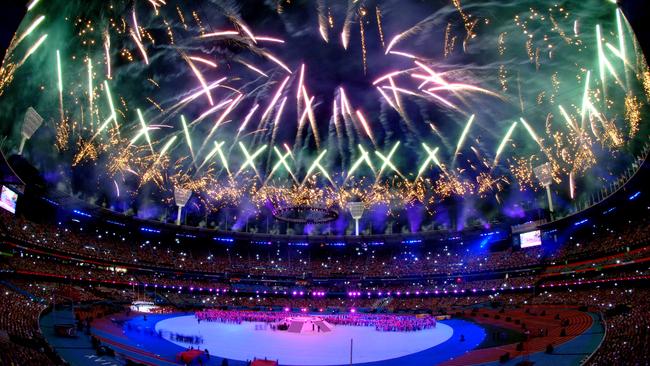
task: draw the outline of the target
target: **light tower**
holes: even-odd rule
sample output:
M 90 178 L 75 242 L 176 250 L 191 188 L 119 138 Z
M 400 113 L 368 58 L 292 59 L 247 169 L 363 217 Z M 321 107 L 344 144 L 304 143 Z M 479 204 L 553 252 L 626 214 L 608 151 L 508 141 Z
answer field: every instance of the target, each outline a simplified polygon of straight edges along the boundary
M 545 187 L 549 206 L 549 210 L 552 216 L 554 211 L 550 186 L 552 182 L 552 175 L 551 166 L 549 162 L 538 166 L 534 168 L 534 173 L 536 177 L 540 182 L 543 187 Z
M 355 221 L 355 235 L 358 236 L 359 234 L 359 220 L 362 216 L 364 212 L 364 206 L 362 202 L 348 202 L 348 208 L 351 214 L 351 215 Z
M 174 191 L 174 195 L 175 203 L 178 207 L 176 222 L 176 225 L 180 225 L 181 216 L 182 208 L 186 205 L 192 193 L 192 190 L 176 187 Z
M 26 141 L 31 138 L 37 129 L 42 125 L 43 119 L 32 107 L 29 107 L 25 115 L 23 124 L 21 129 L 21 133 L 22 137 L 20 145 L 18 152 L 18 155 L 22 155 L 22 154 Z

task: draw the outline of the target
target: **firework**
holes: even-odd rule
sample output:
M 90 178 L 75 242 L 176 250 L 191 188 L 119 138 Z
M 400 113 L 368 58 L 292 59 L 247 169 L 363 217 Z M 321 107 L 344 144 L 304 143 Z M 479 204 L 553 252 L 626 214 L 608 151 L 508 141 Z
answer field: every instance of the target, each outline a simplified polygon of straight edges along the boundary
M 189 59 L 195 61 L 205 64 L 216 69 L 217 65 L 215 62 L 209 60 L 202 57 L 194 56 L 188 56 Z
M 638 132 L 640 127 L 641 119 L 641 113 L 642 105 L 636 97 L 632 94 L 628 93 L 625 98 L 625 119 L 629 124 L 629 136 L 631 137 L 635 136 Z
M 215 122 L 212 128 L 205 139 L 199 151 L 200 154 L 204 147 L 212 136 L 217 130 L 222 123 L 224 122 L 227 117 L 233 110 L 237 105 L 243 96 L 240 94 L 231 102 L 226 109 L 221 115 Z
M 175 141 L 177 137 L 178 136 L 172 136 L 164 145 L 159 154 L 156 160 L 156 162 L 160 161 L 160 160 L 171 147 Z
M 531 137 L 540 147 L 541 148 L 543 147 L 542 143 L 540 139 L 537 135 L 533 129 L 527 122 L 527 121 L 522 118 L 520 118 L 520 121 L 524 126 Z
M 233 100 L 231 99 L 227 99 L 223 101 L 222 101 L 218 104 L 212 107 L 200 115 L 194 120 L 189 125 L 193 125 L 200 122 L 208 116 L 221 109 L 226 105 L 230 105 Z
M 186 140 L 186 142 L 190 151 L 192 158 L 193 162 L 195 160 L 195 156 L 192 144 L 191 137 L 187 124 L 185 117 L 181 114 L 181 119 L 182 125 Z
M 275 142 L 280 122 L 287 98 L 286 95 L 282 100 L 279 107 L 274 120 L 273 125 L 273 129 L 271 141 L 272 146 Z
M 376 179 L 377 180 L 379 179 L 386 168 L 388 167 L 390 168 L 401 177 L 404 179 L 406 178 L 403 175 L 393 163 L 391 160 L 392 159 L 400 144 L 400 141 L 397 141 L 390 150 L 388 154 L 384 156 L 380 151 L 375 151 L 375 154 L 382 160 L 382 164 L 377 174 Z
M 250 29 L 243 24 L 244 23 L 239 22 L 238 24 L 239 26 L 246 35 L 255 43 L 257 43 L 256 37 L 255 36 Z
M 117 114 L 114 106 L 113 101 L 112 95 L 107 81 L 104 81 L 104 88 L 106 95 L 111 114 L 110 118 L 112 119 L 115 124 L 116 128 L 120 129 L 117 120 Z
M 270 53 L 267 52 L 263 54 L 272 61 L 277 64 L 286 71 L 290 74 L 292 74 L 292 72 L 286 64 Z
M 131 35 L 138 48 L 140 51 L 144 61 L 148 66 L 149 62 L 148 56 L 146 50 L 144 46 L 137 35 L 136 36 L 135 32 L 131 31 Z
M 361 155 L 357 160 L 350 168 L 347 174 L 346 180 L 354 175 L 355 171 L 359 168 L 361 164 L 365 162 L 374 174 L 375 170 L 375 169 L 369 156 L 370 156 L 369 152 L 364 149 L 362 145 L 358 145 L 358 147 L 361 153 Z
M 596 165 L 613 175 L 621 172 L 647 138 L 645 118 L 650 87 L 650 72 L 620 9 L 574 4 L 560 6 L 545 0 L 535 7 L 476 3 L 471 8 L 453 0 L 452 12 L 433 12 L 414 24 L 404 24 L 422 9 L 408 1 L 376 4 L 353 1 L 337 6 L 318 0 L 313 25 L 282 3 L 260 21 L 241 4 L 204 7 L 190 2 L 171 5 L 159 0 L 142 3 L 105 3 L 92 0 L 64 4 L 33 0 L 0 68 L 0 93 L 12 115 L 32 105 L 56 124 L 53 145 L 65 160 L 44 169 L 72 168 L 75 174 L 85 174 L 83 161 L 93 163 L 99 193 L 133 199 L 148 181 L 158 189 L 145 192 L 166 205 L 173 185 L 194 189 L 201 210 L 209 211 L 250 202 L 260 210 L 274 204 L 308 203 L 338 209 L 354 196 L 369 206 L 384 205 L 391 216 L 404 217 L 399 211 L 417 204 L 433 215 L 442 200 L 454 196 L 480 197 L 497 205 L 508 205 L 510 191 L 539 189 L 531 168 L 548 161 L 559 197 L 575 198 L 597 188 L 591 168 Z M 527 133 L 510 149 L 517 124 L 522 124 Z M 463 41 L 463 53 L 457 46 L 459 36 Z M 478 14 L 496 14 L 484 19 Z M 466 122 L 458 128 L 454 120 Z
M 239 146 L 242 152 L 246 159 L 246 161 L 242 164 L 240 168 L 235 175 L 238 175 L 248 167 L 250 167 L 261 180 L 260 175 L 255 165 L 255 160 L 267 147 L 267 145 L 264 145 L 259 148 L 251 155 L 246 148 L 242 142 L 239 142 Z
M 585 82 L 585 86 L 582 103 L 581 112 L 581 117 L 582 121 L 581 126 L 584 130 L 585 118 L 589 104 L 590 106 L 589 97 L 589 86 L 591 73 L 588 70 L 586 75 Z
M 57 79 L 58 81 L 57 86 L 60 94 L 61 93 L 63 92 L 63 85 L 62 70 L 60 52 L 59 50 L 56 51 L 57 69 L 57 74 L 58 78 Z
M 257 36 L 256 39 L 257 41 L 264 42 L 280 43 L 281 44 L 285 43 L 286 42 L 282 39 L 272 37 L 264 36 Z
M 376 141 L 375 141 L 371 130 L 368 123 L 363 115 L 360 110 L 357 110 L 356 113 L 357 116 L 368 137 L 369 137 L 374 145 L 376 145 Z
M 239 32 L 232 30 L 229 30 L 225 31 L 219 31 L 200 35 L 200 38 L 208 38 L 221 37 L 235 35 L 239 35 Z
M 570 128 L 577 132 L 579 132 L 579 128 L 578 127 L 575 123 L 574 121 L 568 114 L 562 106 L 563 105 L 559 105 L 559 109 L 567 124 Z
M 261 70 L 257 68 L 254 66 L 242 61 L 239 61 L 248 68 L 261 75 L 267 78 L 268 78 L 268 75 Z
M 279 87 L 277 88 L 276 92 L 271 100 L 271 101 L 264 112 L 261 117 L 261 121 L 263 121 L 267 118 L 279 99 L 283 90 L 285 86 L 289 80 L 289 76 L 287 76 L 281 83 Z
M 107 69 L 107 78 L 110 79 L 112 78 L 111 60 L 110 53 L 110 45 L 111 47 L 110 39 L 110 35 L 108 31 L 107 30 L 104 34 L 104 41 L 105 61 Z
M 22 59 L 18 64 L 21 65 L 26 62 L 26 61 L 31 55 L 37 51 L 40 46 L 44 43 L 48 35 L 44 34 L 29 48 Z
M 146 123 L 140 109 L 136 109 L 141 126 L 141 129 L 139 133 L 131 140 L 130 145 L 133 145 L 138 139 L 141 135 L 144 135 L 152 153 L 154 153 L 154 151 L 152 143 L 150 136 L 148 132 L 149 128 Z
M 287 158 L 291 156 L 291 151 L 287 151 L 284 155 L 274 145 L 273 150 L 278 158 L 278 160 L 268 175 L 264 184 L 270 180 L 275 172 L 282 166 L 283 166 L 288 173 L 289 173 L 293 180 L 297 183 L 297 179 L 290 168 L 287 162 Z
M 505 135 L 498 147 L 497 151 L 496 152 L 492 166 L 496 166 L 499 158 L 511 136 L 514 131 L 515 127 L 517 126 L 517 122 L 513 122 L 513 123 L 508 130 Z
M 10 47 L 10 50 L 15 48 L 25 39 L 45 20 L 45 16 L 41 15 L 32 22 L 24 32 L 21 36 L 20 36 L 14 41 L 12 43 Z
M 459 153 L 470 129 L 475 117 L 475 115 L 471 115 L 466 124 L 461 134 L 457 143 L 456 148 L 454 155 L 454 160 L 456 159 L 455 158 Z
M 424 162 L 418 171 L 417 179 L 418 178 L 424 173 L 430 163 L 433 162 L 439 167 L 442 169 L 442 166 L 436 155 L 439 149 L 438 147 L 432 150 L 424 143 L 422 143 L 423 148 L 424 148 L 427 153 L 427 157 Z
M 245 129 L 248 123 L 251 119 L 254 114 L 259 107 L 259 104 L 255 104 L 250 110 L 244 119 L 243 123 L 240 126 L 238 130 L 238 134 L 239 133 Z
M 31 11 L 39 2 L 41 0 L 32 0 L 27 6 L 27 11 Z
M 314 160 L 311 165 L 307 171 L 304 179 L 301 185 L 304 185 L 306 181 L 310 178 L 315 169 L 319 169 L 320 172 L 333 184 L 332 180 L 326 169 L 320 164 L 320 162 L 325 156 L 327 152 L 327 149 L 325 149 Z
M 201 73 L 196 67 L 190 58 L 185 55 L 183 55 L 183 56 L 203 88 L 204 92 L 205 93 L 210 105 L 214 105 L 213 99 L 209 88 L 205 80 L 205 79 Z
M 309 98 L 307 94 L 306 90 L 303 85 L 302 90 L 303 99 L 305 100 L 305 110 L 309 119 L 312 130 L 317 148 L 320 148 L 320 139 L 318 133 L 318 129 L 316 123 L 315 116 L 313 111 L 312 104 L 313 98 Z M 301 119 L 300 125 L 302 125 L 302 117 Z

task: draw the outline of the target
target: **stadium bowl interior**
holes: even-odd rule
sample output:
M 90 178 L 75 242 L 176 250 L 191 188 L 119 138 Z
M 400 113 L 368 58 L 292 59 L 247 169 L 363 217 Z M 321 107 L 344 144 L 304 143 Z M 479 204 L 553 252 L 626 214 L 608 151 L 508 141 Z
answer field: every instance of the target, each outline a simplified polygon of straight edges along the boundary
M 648 180 L 650 73 L 645 55 L 650 41 L 644 23 L 649 4 L 639 0 L 532 1 L 364 0 L 334 1 L 28 0 L 2 6 L 0 44 L 4 54 L 0 74 L 0 365 L 364 365 L 645 365 L 650 363 L 649 330 L 650 226 Z

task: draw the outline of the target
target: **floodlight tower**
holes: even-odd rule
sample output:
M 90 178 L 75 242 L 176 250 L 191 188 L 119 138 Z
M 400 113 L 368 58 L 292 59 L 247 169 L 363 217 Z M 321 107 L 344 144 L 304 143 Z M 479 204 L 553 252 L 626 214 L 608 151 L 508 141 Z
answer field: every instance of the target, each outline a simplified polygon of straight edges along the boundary
M 42 125 L 43 119 L 32 107 L 29 107 L 25 115 L 23 124 L 21 129 L 21 133 L 22 137 L 20 145 L 18 152 L 18 155 L 22 155 L 22 154 L 26 141 L 31 138 L 37 129 Z
M 351 214 L 351 215 L 355 221 L 355 235 L 358 236 L 359 234 L 359 220 L 362 216 L 364 212 L 364 206 L 362 202 L 349 202 L 348 204 L 348 208 Z
M 549 206 L 549 210 L 552 216 L 554 211 L 550 186 L 552 182 L 552 177 L 551 166 L 549 162 L 538 166 L 534 168 L 534 173 L 536 177 L 540 182 L 543 187 L 545 187 Z
M 192 193 L 192 191 L 188 189 L 185 189 L 177 187 L 174 190 L 174 195 L 175 203 L 178 207 L 176 222 L 176 225 L 180 225 L 181 215 L 182 210 L 188 201 Z

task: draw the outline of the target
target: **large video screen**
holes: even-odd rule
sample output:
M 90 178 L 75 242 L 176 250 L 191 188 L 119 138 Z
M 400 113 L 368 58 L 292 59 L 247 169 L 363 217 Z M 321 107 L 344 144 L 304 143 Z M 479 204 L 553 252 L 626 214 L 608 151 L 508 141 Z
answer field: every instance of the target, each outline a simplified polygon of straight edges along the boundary
M 542 244 L 541 237 L 541 231 L 539 230 L 523 233 L 520 234 L 520 247 L 522 248 L 526 248 L 536 246 L 538 246 Z
M 18 194 L 5 186 L 2 186 L 0 194 L 0 207 L 10 212 L 15 214 L 16 204 L 18 198 Z

